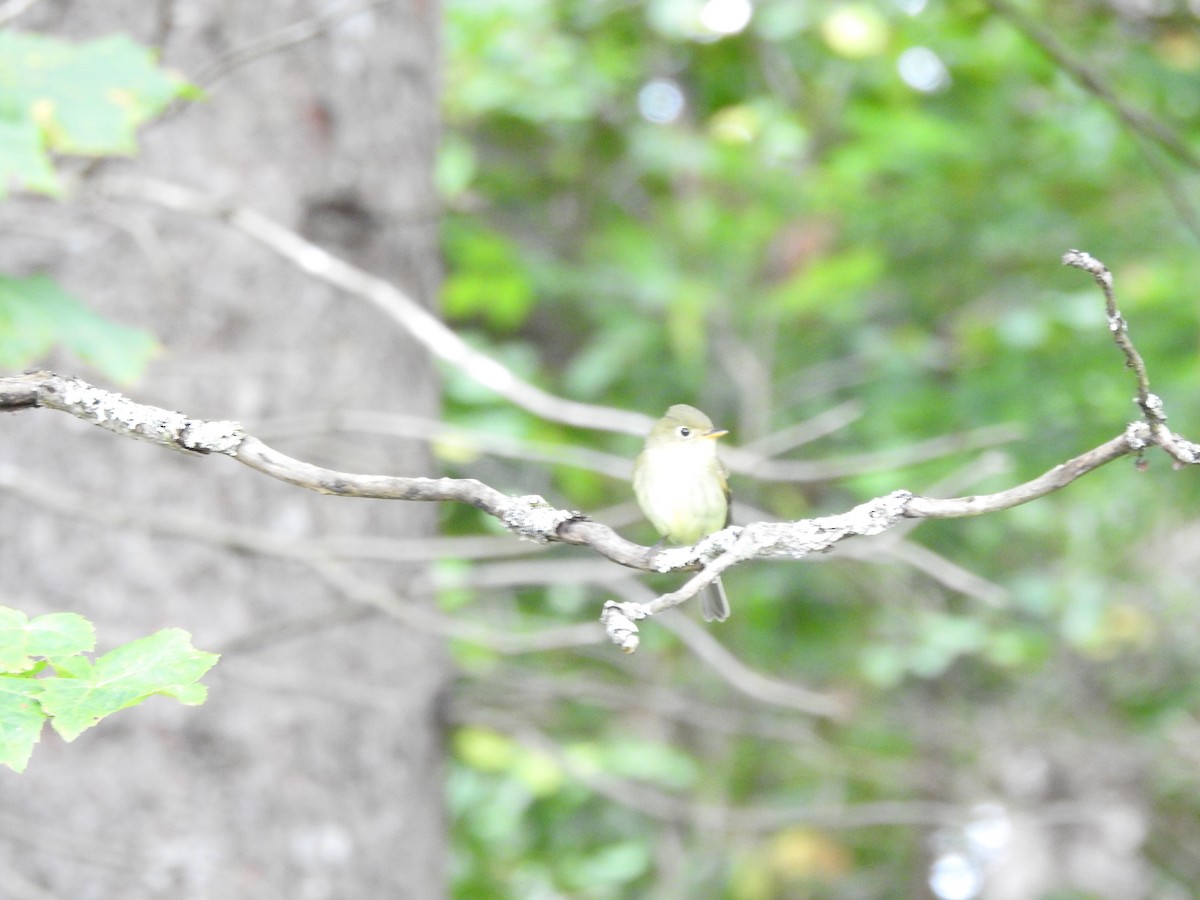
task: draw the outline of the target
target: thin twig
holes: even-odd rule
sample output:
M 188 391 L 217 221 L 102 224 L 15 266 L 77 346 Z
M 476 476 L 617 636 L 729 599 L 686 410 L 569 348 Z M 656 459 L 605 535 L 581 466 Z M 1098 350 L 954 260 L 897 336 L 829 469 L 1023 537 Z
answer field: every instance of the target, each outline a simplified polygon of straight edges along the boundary
M 278 222 L 251 208 L 224 204 L 214 198 L 178 184 L 152 179 L 105 181 L 104 189 L 109 196 L 140 200 L 182 213 L 218 218 L 312 276 L 376 307 L 435 356 L 491 391 L 543 419 L 589 429 L 645 435 L 654 421 L 647 415 L 565 399 L 536 387 L 491 357 L 474 348 L 413 297 L 396 286 L 332 254 Z
M 550 675 L 539 674 L 522 667 L 489 662 L 477 672 L 469 670 L 463 672 L 452 702 L 465 696 L 527 715 L 542 704 L 568 702 L 592 706 L 625 714 L 646 711 L 660 718 L 705 731 L 784 742 L 793 748 L 818 741 L 812 718 L 796 716 L 790 711 L 768 714 L 737 699 L 724 705 L 673 689 L 656 680 L 626 679 L 625 683 L 615 683 L 589 676 L 581 677 L 558 671 Z
M 1127 364 L 1135 373 L 1137 380 L 1138 404 L 1147 416 L 1151 415 L 1147 401 L 1150 394 L 1148 375 L 1144 361 L 1129 337 L 1127 323 L 1120 313 L 1116 303 L 1112 274 L 1103 263 L 1086 253 L 1078 250 L 1069 250 L 1062 258 L 1063 264 L 1090 273 L 1104 294 L 1109 328 L 1118 347 L 1126 355 Z
M 373 8 L 384 4 L 388 0 L 360 0 L 339 6 L 312 17 L 292 23 L 240 46 L 220 56 L 195 76 L 196 83 L 206 87 L 211 86 L 241 66 L 268 55 L 297 46 L 325 34 L 344 21 Z
M 991 425 L 960 434 L 943 435 L 888 450 L 849 455 L 827 460 L 792 460 L 767 458 L 746 452 L 743 448 L 727 448 L 722 455 L 732 471 L 766 481 L 805 483 L 832 481 L 872 472 L 883 471 L 909 466 L 958 453 L 979 450 L 1014 441 L 1021 437 L 1022 430 L 1012 425 Z
M 544 552 L 545 547 L 527 542 L 515 542 L 502 535 L 435 536 L 425 537 L 390 538 L 364 534 L 339 534 L 310 539 L 310 543 L 319 551 L 339 560 L 365 560 L 396 563 L 428 561 L 449 558 L 468 560 L 526 557 Z
M 578 446 L 528 440 L 509 435 L 457 427 L 435 419 L 362 410 L 344 410 L 322 415 L 299 416 L 259 422 L 255 431 L 265 440 L 277 440 L 335 433 L 356 433 L 415 439 L 429 442 L 450 458 L 484 455 L 564 466 L 590 471 L 627 481 L 631 475 L 633 462 L 629 458 Z
M 1074 57 L 1053 32 L 1006 0 L 986 0 L 986 4 L 1035 44 L 1064 71 L 1086 90 L 1102 102 L 1123 122 L 1132 130 L 1152 140 L 1177 159 L 1194 170 L 1200 171 L 1200 158 L 1173 128 L 1150 114 L 1124 102 L 1098 73 Z
M 766 457 L 774 457 L 836 432 L 862 417 L 865 408 L 860 401 L 854 400 L 841 403 L 811 417 L 741 445 L 740 450 L 744 453 Z
M 1189 197 L 1185 183 L 1171 169 L 1162 151 L 1143 135 L 1135 133 L 1135 138 L 1143 157 L 1153 173 L 1157 178 L 1169 204 L 1174 208 L 1179 219 L 1196 240 L 1200 241 L 1200 215 Z
M 907 517 L 947 518 L 979 514 L 1018 505 L 1062 487 L 1096 467 L 1154 442 L 1146 424 L 1081 456 L 1024 485 L 990 495 L 943 500 L 924 498 L 899 490 L 841 514 L 785 523 L 757 522 L 744 527 L 732 526 L 703 539 L 693 547 L 659 550 L 631 543 L 607 527 L 573 511 L 555 509 L 538 496 L 510 497 L 477 480 L 366 475 L 334 471 L 292 459 L 245 433 L 237 423 L 190 419 L 178 413 L 139 404 L 76 379 L 40 372 L 0 380 L 0 411 L 41 406 L 61 410 L 115 432 L 192 452 L 224 454 L 279 480 L 322 493 L 354 497 L 467 503 L 500 520 L 515 535 L 539 542 L 562 542 L 586 546 L 615 562 L 637 569 L 666 572 L 702 568 L 682 587 L 647 604 L 607 602 L 602 618 L 613 640 L 629 652 L 637 647 L 635 621 L 686 601 L 734 565 L 756 558 L 799 558 L 828 549 L 847 537 L 883 534 Z
M 1083 251 L 1069 250 L 1062 258 L 1063 264 L 1090 273 L 1104 294 L 1109 328 L 1118 347 L 1126 357 L 1127 366 L 1134 371 L 1137 384 L 1137 403 L 1153 435 L 1155 443 L 1171 455 L 1179 464 L 1190 465 L 1200 461 L 1200 447 L 1173 434 L 1166 426 L 1167 417 L 1162 399 L 1151 392 L 1146 365 L 1129 336 L 1127 323 L 1117 308 L 1112 274 L 1103 263 Z
M 789 708 L 806 714 L 830 718 L 843 718 L 848 710 L 847 699 L 762 675 L 747 666 L 713 637 L 711 632 L 691 619 L 678 615 L 669 615 L 660 620 L 666 628 L 680 638 L 694 654 L 705 662 L 741 693 L 762 703 Z
M 1012 441 L 1021 436 L 1021 429 L 1009 425 L 989 426 L 963 433 L 943 436 L 884 451 L 825 460 L 781 460 L 774 456 L 830 433 L 860 415 L 860 404 L 846 403 L 752 443 L 723 450 L 723 458 L 733 473 L 764 481 L 802 483 L 835 480 L 874 471 L 887 470 Z M 455 454 L 484 455 L 569 466 L 628 481 L 632 470 L 632 459 L 575 445 L 533 441 L 505 435 L 462 428 L 427 418 L 361 410 L 349 410 L 260 422 L 255 431 L 262 440 L 280 440 L 337 432 L 349 432 L 421 439 Z
M 405 595 L 359 576 L 340 562 L 320 552 L 314 543 L 276 536 L 260 530 L 210 522 L 173 513 L 166 515 L 118 504 L 89 503 L 56 486 L 36 481 L 13 469 L 0 466 L 0 490 L 77 519 L 84 519 L 119 526 L 135 526 L 145 531 L 292 561 L 304 566 L 350 601 L 381 610 L 413 630 L 484 647 L 500 654 L 520 654 L 598 644 L 604 635 L 594 623 L 581 623 L 529 632 L 504 633 L 445 615 L 423 601 L 437 589 L 429 577 L 407 579 Z M 336 610 L 331 613 L 296 622 L 283 629 L 271 628 L 269 634 L 239 637 L 234 645 L 247 648 L 273 644 L 360 618 L 357 611 Z
M 976 599 L 989 606 L 1000 607 L 1007 603 L 1008 593 L 1004 588 L 961 566 L 920 544 L 910 540 L 884 541 L 883 552 L 875 556 L 874 561 L 893 559 L 921 572 L 948 589 Z M 851 543 L 844 547 L 854 547 Z
M 583 765 L 563 750 L 562 745 L 525 722 L 498 715 L 495 711 L 461 704 L 451 705 L 448 715 L 459 724 L 489 727 L 506 734 L 530 750 L 550 757 L 573 779 L 596 793 L 653 819 L 707 830 L 736 834 L 756 834 L 778 830 L 789 825 L 810 824 L 828 828 L 856 828 L 877 826 L 961 824 L 970 817 L 969 809 L 951 804 L 920 801 L 891 801 L 855 804 L 775 806 L 729 806 L 699 801 L 691 797 L 667 792 L 648 780 L 634 780 L 597 771 L 594 766 Z
M 914 496 L 907 504 L 905 514 L 910 517 L 929 518 L 957 518 L 991 513 L 1021 505 L 1063 488 L 1081 476 L 1105 464 L 1136 451 L 1128 436 L 1123 434 L 1058 466 L 1030 481 L 996 493 L 948 499 L 938 499 Z
M 1130 130 L 1139 151 L 1158 180 L 1164 193 L 1185 227 L 1200 240 L 1200 219 L 1180 184 L 1157 153 L 1156 148 L 1195 171 L 1200 171 L 1200 158 L 1172 127 L 1148 113 L 1125 102 L 1097 72 L 1076 58 L 1053 33 L 1006 0 L 987 0 L 988 5 L 1011 24 L 1081 86 L 1107 107 Z

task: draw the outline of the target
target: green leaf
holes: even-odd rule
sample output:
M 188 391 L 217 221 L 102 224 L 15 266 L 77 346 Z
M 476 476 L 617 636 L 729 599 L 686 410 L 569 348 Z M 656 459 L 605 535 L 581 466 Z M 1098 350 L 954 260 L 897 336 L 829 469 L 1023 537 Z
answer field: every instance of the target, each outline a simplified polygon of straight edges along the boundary
M 70 741 L 109 714 L 136 704 L 155 694 L 170 696 L 187 705 L 197 705 L 205 699 L 205 687 L 194 683 L 216 663 L 218 655 L 196 650 L 190 644 L 191 635 L 181 629 L 165 629 L 155 634 L 124 645 L 97 659 L 94 664 L 80 666 L 78 658 L 71 662 L 70 674 L 75 677 L 44 679 L 38 697 L 43 709 L 52 718 L 51 725 L 65 740 Z
M 158 349 L 158 344 L 149 333 L 112 322 L 96 314 L 46 276 L 39 275 L 26 278 L 0 277 L 0 367 L 21 369 L 45 354 L 56 345 L 60 345 L 114 380 L 127 384 L 137 378 Z
M 123 34 L 79 44 L 72 44 L 44 36 L 9 31 L 0 33 L 0 198 L 13 180 L 30 189 L 53 194 L 59 189 L 46 155 L 50 152 L 89 155 L 132 154 L 136 149 L 136 129 L 176 98 L 195 96 L 195 91 L 178 76 L 157 67 L 154 51 L 141 47 Z
M 204 702 L 206 689 L 195 682 L 216 662 L 217 655 L 193 650 L 188 633 L 172 628 L 120 647 L 92 663 L 80 654 L 93 650 L 95 642 L 92 624 L 74 613 L 54 613 L 30 619 L 20 611 L 0 606 L 0 674 L 0 698 L 0 763 L 23 772 L 46 718 L 54 716 L 53 727 L 68 741 L 108 714 L 140 702 L 152 694 L 165 694 L 191 706 Z M 48 668 L 54 672 L 53 677 L 44 677 Z
M 43 658 L 76 654 L 92 650 L 96 644 L 91 624 L 81 616 L 71 613 L 59 613 L 44 615 L 31 620 L 21 611 L 0 606 L 0 673 L 26 673 L 36 665 L 35 657 Z
M 60 185 L 49 158 L 44 151 L 41 135 L 33 124 L 0 117 L 0 199 L 6 195 L 7 185 L 14 182 L 21 183 L 29 190 L 50 195 L 61 194 Z
M 34 744 L 39 740 L 45 716 L 34 696 L 40 689 L 38 682 L 27 678 L 0 675 L 0 764 L 6 765 L 18 773 L 23 772 L 32 753 Z

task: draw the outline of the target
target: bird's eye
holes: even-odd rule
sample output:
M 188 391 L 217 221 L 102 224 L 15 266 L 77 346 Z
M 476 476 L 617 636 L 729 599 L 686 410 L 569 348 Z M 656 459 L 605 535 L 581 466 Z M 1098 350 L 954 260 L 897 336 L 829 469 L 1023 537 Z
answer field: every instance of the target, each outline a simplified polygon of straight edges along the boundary
M 691 432 L 689 428 L 685 426 L 681 426 L 678 431 L 681 437 L 688 437 Z

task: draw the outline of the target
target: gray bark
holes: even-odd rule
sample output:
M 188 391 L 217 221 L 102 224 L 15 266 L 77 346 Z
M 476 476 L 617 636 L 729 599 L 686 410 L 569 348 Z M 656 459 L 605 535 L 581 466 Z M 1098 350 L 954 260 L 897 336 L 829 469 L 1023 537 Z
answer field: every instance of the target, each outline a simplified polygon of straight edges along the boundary
M 244 555 L 64 515 L 0 492 L 0 602 L 30 612 L 72 609 L 95 621 L 102 650 L 166 626 L 184 627 L 199 648 L 227 653 L 209 677 L 208 704 L 190 709 L 159 699 L 116 715 L 68 746 L 47 730 L 24 776 L 0 770 L 0 870 L 4 896 L 225 898 L 442 897 L 446 848 L 438 707 L 450 670 L 439 640 L 401 628 L 378 613 L 347 616 L 347 603 L 298 563 Z M 23 198 L 0 205 L 0 272 L 47 272 L 102 314 L 156 333 L 165 349 L 131 395 L 197 417 L 240 419 L 249 427 L 271 417 L 354 408 L 436 415 L 437 385 L 427 356 L 375 312 L 306 278 L 221 225 L 82 194 L 63 204 Z M 208 99 L 147 130 L 139 158 L 100 166 L 173 179 L 261 209 L 430 304 L 438 282 L 433 156 L 437 138 L 437 3 L 396 0 L 378 5 L 317 37 L 247 62 L 213 84 Z M 0 418 L 0 463 L 128 511 L 147 509 L 298 536 L 355 533 L 398 537 L 431 533 L 436 510 L 421 505 L 317 496 L 216 457 L 190 458 L 38 411 Z M 186 74 L 329 6 L 295 0 L 255 3 L 188 0 L 158 3 L 47 0 L 20 19 L 19 27 L 80 39 L 121 31 L 162 47 L 164 62 Z M 406 475 L 434 474 L 422 446 L 322 436 L 278 444 L 297 457 L 347 470 Z M 393 567 L 368 572 L 401 592 L 413 572 Z M 59 357 L 37 362 L 105 383 L 75 360 Z

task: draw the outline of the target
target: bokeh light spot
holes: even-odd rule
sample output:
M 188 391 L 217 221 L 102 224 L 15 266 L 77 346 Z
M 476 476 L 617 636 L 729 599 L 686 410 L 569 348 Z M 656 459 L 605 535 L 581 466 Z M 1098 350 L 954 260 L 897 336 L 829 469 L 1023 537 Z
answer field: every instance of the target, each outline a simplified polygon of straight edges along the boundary
M 753 15 L 753 8 L 749 0 L 707 0 L 699 14 L 700 23 L 707 30 L 719 35 L 730 35 L 738 33 L 745 29 L 750 22 Z
M 945 65 L 937 54 L 925 47 L 914 47 L 906 50 L 899 57 L 897 65 L 901 79 L 912 88 L 921 92 L 930 93 L 943 90 L 950 85 L 950 75 Z
M 887 24 L 875 9 L 862 5 L 846 5 L 838 8 L 825 18 L 821 26 L 821 32 L 827 44 L 835 53 L 848 58 L 864 58 L 880 54 L 886 47 L 889 35 Z
M 666 124 L 678 120 L 686 105 L 683 91 L 677 83 L 669 79 L 657 78 L 649 81 L 640 89 L 637 100 L 639 112 L 646 120 L 660 124 Z

